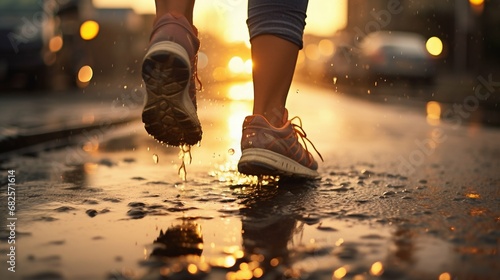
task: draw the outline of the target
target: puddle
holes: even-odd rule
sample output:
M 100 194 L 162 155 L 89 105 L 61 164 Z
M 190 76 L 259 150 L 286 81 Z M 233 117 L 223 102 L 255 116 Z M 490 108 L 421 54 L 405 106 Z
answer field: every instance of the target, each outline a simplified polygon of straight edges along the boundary
M 17 197 L 19 201 L 17 236 L 17 273 L 11 274 L 1 271 L 1 279 L 356 279 L 492 279 L 492 272 L 498 272 L 498 211 L 491 207 L 495 195 L 459 187 L 428 176 L 411 179 L 396 172 L 397 164 L 381 164 L 378 156 L 371 162 L 328 160 L 321 167 L 322 180 L 302 182 L 240 176 L 234 169 L 240 155 L 239 146 L 242 119 L 250 108 L 247 103 L 234 102 L 225 107 L 216 103 L 199 115 L 206 128 L 202 147 L 192 146 L 192 164 L 186 164 L 187 181 L 177 175 L 181 164 L 176 147 L 163 147 L 145 134 L 141 123 L 134 123 L 104 135 L 98 144 L 43 151 L 32 157 L 21 157 L 2 163 L 2 167 L 16 168 L 19 180 Z M 0 250 L 4 259 L 9 250 L 6 242 L 1 242 Z M 4 241 L 9 233 L 3 228 L 0 235 Z M 439 172 L 443 167 L 432 167 L 430 172 Z
M 272 177 L 263 180 L 238 174 L 232 161 L 214 166 L 208 173 L 201 173 L 197 167 L 190 167 L 194 178 L 184 182 L 175 176 L 164 176 L 165 167 L 151 160 L 151 151 L 143 147 L 137 147 L 141 152 L 104 153 L 86 163 L 69 167 L 58 180 L 42 184 L 38 181 L 26 182 L 23 188 L 41 196 L 26 197 L 25 206 L 19 212 L 19 231 L 25 233 L 18 239 L 23 249 L 18 250 L 18 278 L 31 277 L 35 279 L 147 279 L 165 277 L 177 279 L 239 279 L 288 277 L 294 279 L 337 279 L 388 275 L 421 277 L 423 272 L 434 277 L 455 267 L 451 244 L 426 234 L 416 234 L 390 219 L 382 219 L 373 201 L 387 201 L 409 195 L 403 191 L 408 180 L 397 175 L 381 174 L 363 169 L 332 172 L 319 181 L 279 181 Z M 378 186 L 391 190 L 390 194 L 373 188 Z M 168 152 L 158 157 L 168 158 Z
M 31 248 L 18 251 L 18 276 L 39 275 L 43 273 L 57 274 L 66 279 L 109 279 L 110 275 L 139 279 L 146 277 L 188 274 L 194 276 L 221 275 L 227 279 L 247 279 L 241 275 L 284 275 L 301 279 L 334 279 L 344 271 L 347 277 L 367 277 L 374 274 L 372 266 L 379 263 L 381 271 L 401 276 L 414 274 L 422 276 L 421 271 L 434 276 L 454 267 L 455 261 L 452 246 L 444 241 L 426 235 L 400 238 L 397 228 L 374 222 L 329 218 L 310 224 L 300 216 L 279 214 L 263 216 L 261 212 L 243 211 L 241 205 L 228 206 L 220 204 L 207 207 L 207 202 L 200 202 L 183 199 L 183 205 L 167 208 L 176 202 L 148 198 L 149 203 L 124 203 L 99 200 L 97 206 L 84 204 L 76 205 L 44 204 L 28 213 L 20 212 L 20 231 L 30 233 L 18 239 L 23 248 Z M 132 208 L 146 208 L 147 215 L 135 218 L 125 213 Z M 86 213 L 90 206 L 101 211 L 92 217 Z M 54 220 L 39 220 L 39 213 L 52 216 Z M 233 207 L 235 211 L 220 211 Z

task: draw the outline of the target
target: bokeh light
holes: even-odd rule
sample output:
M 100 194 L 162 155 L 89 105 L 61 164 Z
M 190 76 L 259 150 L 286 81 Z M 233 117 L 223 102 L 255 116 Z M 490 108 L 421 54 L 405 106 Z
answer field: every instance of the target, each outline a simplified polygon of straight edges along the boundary
M 440 274 L 438 279 L 441 280 L 451 280 L 451 275 L 447 272 L 442 273 Z
M 426 106 L 427 115 L 427 119 L 432 120 L 439 120 L 441 116 L 441 104 L 435 101 L 429 101 Z
M 79 69 L 78 74 L 78 81 L 82 83 L 87 83 L 92 79 L 93 75 L 93 71 L 91 67 L 87 65 L 84 66 Z
M 238 56 L 235 56 L 231 58 L 228 64 L 229 70 L 233 73 L 240 73 L 244 71 L 245 71 L 245 64 L 242 58 Z
M 251 59 L 247 59 L 244 64 L 244 70 L 247 74 L 251 74 L 253 69 L 253 63 Z
M 56 37 L 52 37 L 49 42 L 49 48 L 51 52 L 58 52 L 63 46 L 63 41 L 62 36 L 54 36 Z
M 197 64 L 197 68 L 199 69 L 203 69 L 208 66 L 209 60 L 208 55 L 201 51 L 199 51 L 198 54 L 197 58 L 198 58 Z
M 305 54 L 308 59 L 312 60 L 316 60 L 320 58 L 320 54 L 319 50 L 318 45 L 314 44 L 310 44 L 305 47 Z
M 327 39 L 324 39 L 319 42 L 318 46 L 320 54 L 326 57 L 328 57 L 332 55 L 334 51 L 334 46 L 331 40 Z
M 98 35 L 99 31 L 99 25 L 96 21 L 90 20 L 86 21 L 80 26 L 80 36 L 85 40 L 91 40 L 95 38 Z
M 333 272 L 333 276 L 332 279 L 340 279 L 344 278 L 347 274 L 347 269 L 345 267 L 341 267 L 339 268 Z
M 479 6 L 484 4 L 484 0 L 469 0 L 469 2 L 470 4 L 475 6 Z
M 442 53 L 443 49 L 443 44 L 441 40 L 437 37 L 434 36 L 434 37 L 429 38 L 426 43 L 426 48 L 429 53 L 434 56 L 438 56 Z
M 376 276 L 380 276 L 382 275 L 384 271 L 383 264 L 380 262 L 377 262 L 373 263 L 370 269 L 370 274 Z

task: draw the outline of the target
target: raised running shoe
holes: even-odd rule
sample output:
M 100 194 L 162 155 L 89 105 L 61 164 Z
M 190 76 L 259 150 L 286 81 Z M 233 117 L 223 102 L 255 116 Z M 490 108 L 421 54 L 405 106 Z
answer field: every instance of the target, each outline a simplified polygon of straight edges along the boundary
M 155 21 L 148 49 L 142 63 L 142 76 L 146 86 L 147 95 L 142 117 L 147 132 L 157 140 L 168 145 L 176 146 L 197 144 L 201 139 L 202 133 L 201 125 L 197 115 L 196 96 L 196 61 L 200 43 L 197 37 L 197 29 L 189 23 L 183 15 L 171 14 L 166 14 Z

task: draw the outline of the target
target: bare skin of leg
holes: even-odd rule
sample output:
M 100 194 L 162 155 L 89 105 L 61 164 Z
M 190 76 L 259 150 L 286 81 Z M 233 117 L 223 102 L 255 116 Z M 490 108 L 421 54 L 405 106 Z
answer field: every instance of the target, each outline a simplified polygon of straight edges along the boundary
M 298 46 L 291 42 L 272 35 L 261 35 L 252 39 L 251 44 L 251 50 L 253 65 L 254 102 L 253 113 L 262 115 L 275 127 L 282 127 L 286 100 L 293 76 L 299 50 Z
M 193 12 L 195 0 L 155 0 L 156 10 L 156 17 L 158 18 L 167 13 L 178 13 L 184 15 L 192 25 L 193 23 Z
M 294 72 L 299 49 L 298 46 L 288 41 L 272 35 L 261 35 L 252 39 L 252 50 L 254 95 L 254 103 L 253 114 L 259 114 L 264 116 L 273 126 L 280 127 L 283 125 L 282 120 L 287 96 Z M 184 15 L 192 25 L 193 19 L 193 12 L 195 0 L 155 0 L 156 6 L 156 16 L 159 17 L 166 13 L 179 13 Z

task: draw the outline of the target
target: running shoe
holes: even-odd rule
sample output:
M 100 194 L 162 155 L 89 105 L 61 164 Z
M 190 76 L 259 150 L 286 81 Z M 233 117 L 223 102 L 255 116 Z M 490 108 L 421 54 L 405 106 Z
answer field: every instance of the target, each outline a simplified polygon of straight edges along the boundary
M 252 115 L 245 118 L 243 125 L 243 131 L 241 143 L 242 155 L 238 164 L 238 169 L 240 173 L 251 175 L 271 175 L 284 177 L 315 178 L 319 178 L 318 168 L 318 164 L 308 150 L 306 142 L 308 141 L 323 161 L 322 157 L 311 142 L 302 128 L 301 120 L 297 117 L 288 120 L 288 113 L 286 109 L 282 120 L 284 124 L 282 127 L 274 127 L 262 115 Z M 298 124 L 292 123 L 293 120 L 298 120 Z
M 196 61 L 200 43 L 197 37 L 197 29 L 189 23 L 183 15 L 171 14 L 166 14 L 155 21 L 148 49 L 142 63 L 142 76 L 146 86 L 147 96 L 141 119 L 145 125 L 145 130 L 157 140 L 170 146 L 193 145 L 199 142 L 202 136 L 201 125 L 197 115 L 196 96 Z

